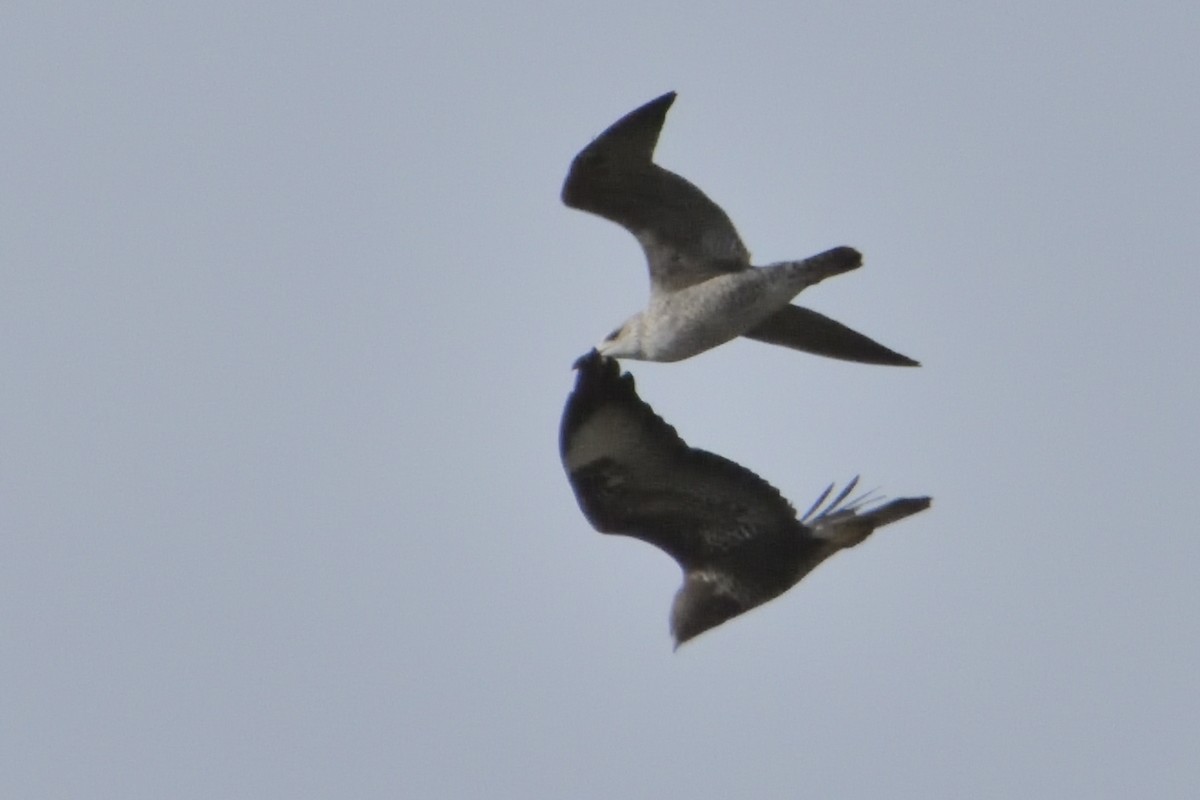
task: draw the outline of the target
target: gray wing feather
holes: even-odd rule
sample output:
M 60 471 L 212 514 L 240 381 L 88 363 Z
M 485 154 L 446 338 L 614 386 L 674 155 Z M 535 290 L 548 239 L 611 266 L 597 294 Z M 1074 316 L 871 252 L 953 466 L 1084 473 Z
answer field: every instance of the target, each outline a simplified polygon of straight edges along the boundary
M 691 182 L 653 163 L 652 157 L 667 111 L 676 97 L 672 91 L 630 112 L 604 131 L 575 157 L 563 186 L 562 199 L 567 206 L 599 215 L 628 229 L 644 248 L 650 273 L 652 292 L 675 291 L 716 276 L 749 268 L 749 254 L 727 214 Z
M 822 356 L 863 363 L 899 366 L 919 366 L 919 362 L 900 354 L 836 321 L 809 309 L 794 305 L 787 305 L 758 325 L 742 335 L 748 338 L 787 347 Z

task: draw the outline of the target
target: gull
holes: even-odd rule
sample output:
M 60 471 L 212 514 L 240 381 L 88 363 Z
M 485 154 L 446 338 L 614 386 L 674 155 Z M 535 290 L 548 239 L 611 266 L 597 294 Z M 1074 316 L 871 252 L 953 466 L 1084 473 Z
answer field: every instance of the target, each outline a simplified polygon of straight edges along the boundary
M 667 112 L 676 96 L 670 91 L 627 114 L 603 132 L 574 158 L 561 192 L 566 206 L 599 215 L 628 229 L 642 246 L 648 263 L 651 288 L 648 306 L 613 331 L 596 347 L 603 355 L 661 362 L 680 361 L 740 336 L 838 359 L 883 365 L 918 366 L 916 362 L 817 312 L 789 303 L 800 291 L 828 277 L 861 267 L 861 255 L 851 247 L 839 247 L 801 261 L 787 261 L 756 268 L 750 264 L 750 255 L 726 213 L 691 182 L 655 164 L 651 159 Z
M 899 498 L 883 504 L 869 495 L 848 499 L 857 483 L 856 477 L 830 501 L 833 485 L 825 489 L 805 514 L 799 516 L 779 491 L 750 470 L 721 456 L 690 446 L 638 396 L 632 375 L 621 372 L 617 361 L 592 350 L 578 361 L 576 385 L 565 406 L 560 428 L 560 457 L 582 514 L 598 532 L 634 537 L 662 549 L 680 565 L 684 579 L 672 605 L 669 625 L 676 647 L 706 631 L 783 594 L 834 553 L 861 543 L 877 529 L 930 507 L 930 497 Z

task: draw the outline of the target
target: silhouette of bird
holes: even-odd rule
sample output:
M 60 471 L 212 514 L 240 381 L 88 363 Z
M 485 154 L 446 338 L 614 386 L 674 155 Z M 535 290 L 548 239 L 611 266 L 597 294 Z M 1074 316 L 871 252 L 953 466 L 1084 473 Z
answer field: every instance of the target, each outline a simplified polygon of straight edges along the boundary
M 641 244 L 648 263 L 651 287 L 648 306 L 609 334 L 596 348 L 603 355 L 653 361 L 679 361 L 740 336 L 833 358 L 882 365 L 915 366 L 919 363 L 813 310 L 789 304 L 794 295 L 828 277 L 858 268 L 862 257 L 854 248 L 838 247 L 805 260 L 781 262 L 756 268 L 729 217 L 695 185 L 651 161 L 666 114 L 676 97 L 672 91 L 630 112 L 608 128 L 574 158 L 561 193 L 565 205 L 598 215 L 627 228 Z
M 716 454 L 691 447 L 637 395 L 633 376 L 621 373 L 617 361 L 593 351 L 576 361 L 577 384 L 566 402 L 560 428 L 560 456 L 581 511 L 598 532 L 632 536 L 660 548 L 677 561 L 683 570 L 683 583 L 675 597 L 669 622 L 676 646 L 786 592 L 830 555 L 864 541 L 874 530 L 930 507 L 929 497 L 901 498 L 880 505 L 868 495 L 850 499 L 857 477 L 830 501 L 831 484 L 801 517 L 780 492 L 750 470 Z

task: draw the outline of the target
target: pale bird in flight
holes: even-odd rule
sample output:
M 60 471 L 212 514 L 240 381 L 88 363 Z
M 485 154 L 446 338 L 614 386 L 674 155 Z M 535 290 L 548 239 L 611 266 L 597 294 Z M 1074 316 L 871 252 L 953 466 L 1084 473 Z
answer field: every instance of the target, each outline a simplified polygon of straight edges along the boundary
M 652 156 L 674 92 L 669 92 L 622 117 L 575 156 L 561 192 L 565 205 L 599 215 L 626 228 L 639 240 L 648 262 L 651 287 L 649 305 L 610 334 L 596 347 L 602 355 L 663 362 L 682 360 L 740 336 L 844 360 L 896 366 L 918 366 L 916 362 L 823 315 L 789 303 L 802 290 L 828 277 L 861 267 L 861 255 L 850 247 L 838 247 L 805 260 L 781 262 L 758 268 L 751 266 L 749 253 L 725 212 L 689 181 L 653 163 Z
M 576 363 L 578 381 L 565 406 L 560 428 L 560 456 L 581 510 L 596 531 L 635 537 L 662 549 L 682 567 L 683 581 L 671 608 L 670 629 L 676 646 L 786 592 L 827 558 L 866 539 L 875 529 L 920 512 L 932 504 L 929 497 L 900 498 L 880 505 L 870 496 L 848 499 L 857 478 L 827 503 L 832 485 L 800 517 L 780 492 L 750 470 L 716 454 L 691 447 L 637 395 L 633 376 L 621 373 L 617 362 L 593 350 Z

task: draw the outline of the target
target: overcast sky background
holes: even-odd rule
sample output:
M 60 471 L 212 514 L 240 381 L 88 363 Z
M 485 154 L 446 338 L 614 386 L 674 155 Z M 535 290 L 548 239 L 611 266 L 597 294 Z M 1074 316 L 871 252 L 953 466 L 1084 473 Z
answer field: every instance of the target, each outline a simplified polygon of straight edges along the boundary
M 0 796 L 18 798 L 384 798 L 1192 797 L 1200 777 L 1198 298 L 1200 291 L 1200 10 L 1190 3 L 470 4 L 14 3 L 0 13 Z M 657 155 L 727 208 L 759 264 L 849 244 L 865 252 L 866 268 L 808 290 L 799 300 L 923 362 L 917 371 L 848 365 L 743 340 L 675 365 L 629 363 L 643 397 L 691 443 L 747 464 L 803 507 L 829 482 L 855 476 L 893 496 L 932 494 L 935 506 L 827 562 L 789 594 L 672 652 L 666 620 L 679 569 L 645 543 L 595 534 L 578 511 L 557 457 L 557 428 L 574 358 L 644 303 L 648 280 L 636 241 L 613 224 L 563 207 L 557 196 L 571 156 L 620 115 L 671 88 L 678 91 Z

